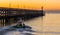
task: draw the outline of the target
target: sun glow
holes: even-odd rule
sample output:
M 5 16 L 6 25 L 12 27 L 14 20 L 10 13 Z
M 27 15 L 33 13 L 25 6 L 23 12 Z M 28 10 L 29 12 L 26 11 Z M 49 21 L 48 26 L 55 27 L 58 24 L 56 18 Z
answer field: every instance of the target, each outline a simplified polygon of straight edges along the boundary
M 60 5 L 60 0 L 0 0 L 0 7 L 9 7 L 9 2 L 11 4 L 11 8 L 18 8 L 18 4 L 19 6 L 19 8 L 32 9 L 41 9 L 41 6 L 45 7 L 44 8 L 44 10 L 60 10 L 60 6 L 59 3 Z

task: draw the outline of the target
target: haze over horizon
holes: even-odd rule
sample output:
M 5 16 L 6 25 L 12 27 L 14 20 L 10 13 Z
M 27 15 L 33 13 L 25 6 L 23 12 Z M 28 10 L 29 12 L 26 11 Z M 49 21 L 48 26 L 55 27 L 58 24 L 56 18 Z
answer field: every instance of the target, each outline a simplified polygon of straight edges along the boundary
M 60 0 L 0 0 L 0 7 L 9 7 L 9 5 L 10 4 L 12 5 L 10 7 L 13 8 L 18 8 L 19 5 L 19 8 L 31 9 L 35 9 L 40 10 L 42 5 L 44 8 L 44 10 L 60 10 L 60 6 L 59 3 L 60 5 Z

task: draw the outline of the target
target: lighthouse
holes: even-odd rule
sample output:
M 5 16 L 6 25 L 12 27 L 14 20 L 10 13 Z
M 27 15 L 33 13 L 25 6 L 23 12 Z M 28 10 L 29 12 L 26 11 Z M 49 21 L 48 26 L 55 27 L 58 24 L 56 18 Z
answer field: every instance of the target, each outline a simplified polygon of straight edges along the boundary
M 43 10 L 43 5 L 41 8 L 42 13 L 43 11 L 43 15 L 44 17 L 45 13 Z
M 43 13 L 43 5 L 41 8 L 41 9 Z

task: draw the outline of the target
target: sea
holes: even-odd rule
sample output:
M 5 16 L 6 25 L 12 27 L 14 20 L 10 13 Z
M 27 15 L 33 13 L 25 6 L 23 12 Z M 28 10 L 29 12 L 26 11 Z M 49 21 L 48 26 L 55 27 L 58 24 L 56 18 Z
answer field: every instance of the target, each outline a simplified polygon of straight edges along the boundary
M 60 13 L 45 13 L 45 16 L 39 17 L 34 18 L 27 21 L 24 21 L 24 23 L 32 28 L 31 31 L 27 30 L 29 31 L 24 31 L 22 32 L 14 30 L 16 31 L 10 31 L 5 33 L 4 35 L 60 35 Z

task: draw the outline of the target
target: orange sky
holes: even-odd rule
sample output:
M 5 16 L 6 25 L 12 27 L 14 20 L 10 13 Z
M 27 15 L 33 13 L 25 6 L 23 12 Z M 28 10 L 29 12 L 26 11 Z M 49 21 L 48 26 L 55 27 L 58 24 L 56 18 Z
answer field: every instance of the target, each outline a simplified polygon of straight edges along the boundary
M 32 9 L 32 8 L 35 9 L 41 9 L 42 4 L 44 6 L 44 10 L 60 10 L 60 6 L 59 3 L 60 5 L 60 0 L 0 0 L 0 7 L 9 7 L 9 3 L 11 3 L 11 7 L 16 8 L 18 8 L 18 4 L 19 4 L 19 8 L 21 8 Z
M 60 10 L 60 0 L 46 0 L 45 3 L 45 9 L 48 10 Z

